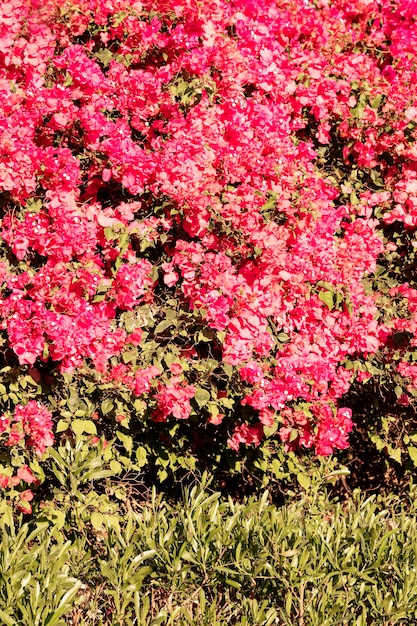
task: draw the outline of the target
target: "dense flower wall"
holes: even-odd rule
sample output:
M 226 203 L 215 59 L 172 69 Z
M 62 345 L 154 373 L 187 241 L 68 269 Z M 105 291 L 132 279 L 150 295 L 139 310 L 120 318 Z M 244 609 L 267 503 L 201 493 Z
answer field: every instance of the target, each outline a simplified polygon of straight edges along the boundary
M 389 270 L 414 251 L 417 222 L 417 76 L 416 72 L 417 4 L 414 0 L 319 1 L 285 0 L 144 1 L 120 0 L 9 0 L 0 4 L 0 58 L 1 322 L 3 414 L 0 421 L 3 448 L 25 449 L 40 456 L 54 441 L 56 423 L 63 432 L 76 420 L 150 424 L 188 420 L 218 446 L 219 434 L 233 451 L 245 444 L 257 446 L 266 435 L 280 439 L 289 451 L 303 446 L 322 456 L 347 447 L 353 412 L 341 400 L 354 380 L 365 381 L 372 375 L 371 360 L 384 349 L 395 353 L 394 370 L 408 381 L 401 400 L 407 403 L 417 382 L 417 365 L 413 365 L 417 311 L 417 298 L 412 276 Z M 10 486 L 20 474 L 3 465 L 3 483 Z M 392 341 L 398 331 L 411 338 L 402 351 Z

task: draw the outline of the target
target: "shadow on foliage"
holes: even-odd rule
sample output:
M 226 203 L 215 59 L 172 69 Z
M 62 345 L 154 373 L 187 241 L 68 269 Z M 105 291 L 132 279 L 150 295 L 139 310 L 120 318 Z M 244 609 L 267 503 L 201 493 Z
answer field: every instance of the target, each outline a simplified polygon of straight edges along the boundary
M 354 489 L 358 488 L 369 495 L 373 493 L 384 495 L 395 494 L 402 495 L 408 490 L 411 479 L 416 476 L 416 469 L 408 455 L 405 443 L 408 437 L 417 431 L 417 416 L 415 410 L 411 405 L 407 407 L 398 405 L 393 390 L 369 381 L 367 384 L 355 384 L 344 398 L 344 404 L 352 408 L 355 427 L 350 436 L 350 447 L 337 455 L 340 462 L 347 466 L 350 472 L 343 484 L 340 484 L 341 492 L 345 491 L 345 497 Z

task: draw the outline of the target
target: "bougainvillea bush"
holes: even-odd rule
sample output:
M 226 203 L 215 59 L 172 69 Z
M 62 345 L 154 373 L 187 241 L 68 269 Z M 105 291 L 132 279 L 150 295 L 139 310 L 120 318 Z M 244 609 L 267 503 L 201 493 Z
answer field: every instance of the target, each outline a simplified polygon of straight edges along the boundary
M 305 448 L 320 456 L 348 447 L 353 413 L 342 399 L 354 381 L 360 384 L 381 373 L 394 384 L 400 404 L 412 404 L 417 384 L 416 354 L 417 294 L 413 271 L 417 223 L 417 66 L 417 3 L 413 0 L 320 1 L 284 0 L 174 0 L 9 0 L 0 6 L 1 360 L 1 487 L 18 488 L 21 507 L 30 511 L 31 485 L 43 480 L 42 459 L 49 447 L 79 436 L 92 446 L 111 440 L 119 456 L 112 470 L 143 466 L 151 449 L 158 445 L 161 479 L 175 449 L 177 464 L 191 468 L 199 457 L 229 450 L 230 456 L 266 441 L 290 451 Z

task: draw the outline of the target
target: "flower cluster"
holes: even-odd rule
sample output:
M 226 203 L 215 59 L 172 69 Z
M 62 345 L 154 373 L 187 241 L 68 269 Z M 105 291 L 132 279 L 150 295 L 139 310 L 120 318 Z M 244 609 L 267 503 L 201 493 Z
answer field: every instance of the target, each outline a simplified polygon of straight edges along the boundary
M 2 193 L 0 322 L 7 353 L 20 375 L 39 365 L 51 374 L 74 375 L 92 369 L 97 380 L 139 406 L 143 396 L 149 421 L 198 419 L 200 424 L 226 425 L 229 448 L 238 451 L 240 444 L 259 445 L 267 428 L 274 426 L 286 448 L 306 447 L 323 456 L 347 447 L 353 419 L 341 400 L 355 378 L 348 360 L 368 358 L 384 347 L 393 332 L 416 333 L 416 291 L 407 283 L 400 294 L 409 302 L 408 316 L 387 321 L 378 314 L 379 293 L 364 286 L 383 253 L 395 254 L 395 243 L 384 240 L 384 230 L 396 223 L 407 229 L 417 228 L 417 71 L 413 57 L 417 40 L 412 3 L 405 0 L 371 0 L 354 6 L 345 0 L 312 3 L 301 0 L 218 0 L 208 3 L 165 0 L 83 0 L 61 1 L 11 0 L 0 6 L 0 189 Z M 32 399 L 25 405 L 14 402 L 14 419 L 2 416 L 0 428 L 9 435 L 7 446 L 25 440 L 39 455 L 52 443 L 50 411 Z M 414 370 L 404 361 L 397 370 L 414 380 Z M 117 416 L 128 410 L 120 405 Z
M 13 417 L 8 417 L 4 415 L 0 418 L 0 434 L 7 433 L 8 436 L 5 442 L 5 446 L 12 446 L 24 441 L 24 445 L 31 447 L 39 457 L 45 452 L 46 448 L 52 445 L 54 440 L 52 429 L 53 425 L 51 412 L 44 406 L 35 400 L 31 400 L 25 406 L 18 404 L 15 408 Z

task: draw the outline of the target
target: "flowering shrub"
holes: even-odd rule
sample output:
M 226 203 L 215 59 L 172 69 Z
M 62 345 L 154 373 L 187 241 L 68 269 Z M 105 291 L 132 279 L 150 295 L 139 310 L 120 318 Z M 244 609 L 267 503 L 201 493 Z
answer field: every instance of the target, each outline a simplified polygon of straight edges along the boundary
M 354 380 L 363 381 L 376 372 L 373 363 L 384 352 L 407 383 L 400 395 L 404 403 L 416 390 L 414 335 L 417 311 L 413 271 L 403 276 L 393 270 L 414 254 L 417 222 L 417 98 L 415 6 L 410 0 L 367 2 L 280 0 L 243 0 L 203 2 L 160 0 L 71 0 L 9 0 L 0 6 L 0 79 L 1 297 L 3 433 L 5 446 L 25 446 L 28 462 L 54 442 L 54 433 L 115 436 L 126 451 L 121 464 L 143 463 L 143 444 L 150 431 L 169 449 L 180 436 L 180 420 L 189 423 L 188 448 L 258 446 L 266 435 L 281 441 L 289 452 L 304 446 L 323 456 L 348 446 L 353 414 L 342 399 Z M 399 331 L 413 337 L 399 348 L 392 343 Z M 10 449 L 3 468 L 10 481 Z

